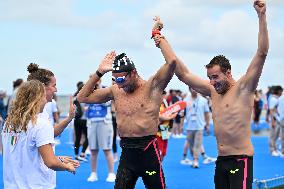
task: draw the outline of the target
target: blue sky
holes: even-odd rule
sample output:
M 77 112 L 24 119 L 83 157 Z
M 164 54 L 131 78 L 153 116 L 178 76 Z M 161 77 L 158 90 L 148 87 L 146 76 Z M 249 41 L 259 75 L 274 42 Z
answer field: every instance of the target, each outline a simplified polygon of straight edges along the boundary
M 215 55 L 223 54 L 231 60 L 233 76 L 237 79 L 245 72 L 256 50 L 257 46 L 258 19 L 251 0 L 165 0 L 151 1 L 123 0 L 125 1 L 111 0 L 100 1 L 94 0 L 14 0 L 0 0 L 0 56 L 1 66 L 0 89 L 5 89 L 8 94 L 12 92 L 12 81 L 18 78 L 27 78 L 26 68 L 30 62 L 34 62 L 45 68 L 51 69 L 56 74 L 58 89 L 58 94 L 72 94 L 76 89 L 76 84 L 78 80 L 86 81 L 91 73 L 95 72 L 101 60 L 107 52 L 114 50 L 118 53 L 125 52 L 135 63 L 139 73 L 145 80 L 155 73 L 164 62 L 160 50 L 156 48 L 150 38 L 152 19 L 155 15 L 160 15 L 165 25 L 163 33 L 171 44 L 178 57 L 183 60 L 192 71 L 206 79 L 206 71 L 204 67 Z M 277 84 L 284 85 L 283 67 L 284 59 L 283 47 L 284 43 L 284 0 L 279 0 L 267 1 L 267 13 L 270 38 L 270 51 L 260 80 L 259 87 L 264 89 L 269 85 Z M 179 88 L 186 92 L 188 88 L 175 77 L 174 77 L 167 88 Z M 111 81 L 110 73 L 103 77 L 103 85 L 110 85 Z

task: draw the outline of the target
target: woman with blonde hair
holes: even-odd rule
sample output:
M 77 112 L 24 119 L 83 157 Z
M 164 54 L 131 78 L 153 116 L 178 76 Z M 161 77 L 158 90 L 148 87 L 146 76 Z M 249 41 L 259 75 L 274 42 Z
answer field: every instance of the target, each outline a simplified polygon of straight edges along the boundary
M 19 188 L 23 189 L 28 188 L 37 188 L 51 189 L 55 188 L 55 171 L 68 171 L 75 174 L 75 166 L 71 163 L 63 163 L 59 158 L 54 155 L 53 147 L 54 143 L 54 130 L 51 124 L 47 120 L 38 115 L 43 111 L 44 105 L 47 103 L 44 85 L 40 81 L 32 80 L 22 84 L 17 93 L 16 97 L 10 110 L 2 132 L 3 142 L 3 172 L 4 188 Z

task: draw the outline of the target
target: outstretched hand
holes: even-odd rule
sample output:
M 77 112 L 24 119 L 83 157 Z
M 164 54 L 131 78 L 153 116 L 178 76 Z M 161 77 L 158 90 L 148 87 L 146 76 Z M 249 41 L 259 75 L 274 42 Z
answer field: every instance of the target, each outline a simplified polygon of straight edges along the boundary
M 71 163 L 66 163 L 67 167 L 67 171 L 75 175 L 76 171 L 76 170 L 73 164 Z
M 154 22 L 155 20 L 154 25 L 152 30 L 157 30 L 161 31 L 163 27 L 163 24 L 159 16 L 155 16 L 155 18 L 153 18 Z
M 264 0 L 255 0 L 254 3 L 254 7 L 257 12 L 258 16 L 260 14 L 265 14 L 266 10 L 266 1 Z
M 107 54 L 101 62 L 99 66 L 99 71 L 103 74 L 107 72 L 112 70 L 112 64 L 116 56 L 116 55 L 115 51 L 111 51 L 111 52 Z
M 73 99 L 71 95 L 70 94 L 69 101 L 69 112 L 68 116 L 71 120 L 72 119 L 75 117 L 76 110 L 76 107 L 73 103 Z
M 79 161 L 71 159 L 73 158 L 69 156 L 59 156 L 63 162 L 64 163 L 69 164 L 67 163 L 73 164 L 71 165 L 75 168 L 78 168 L 80 165 Z

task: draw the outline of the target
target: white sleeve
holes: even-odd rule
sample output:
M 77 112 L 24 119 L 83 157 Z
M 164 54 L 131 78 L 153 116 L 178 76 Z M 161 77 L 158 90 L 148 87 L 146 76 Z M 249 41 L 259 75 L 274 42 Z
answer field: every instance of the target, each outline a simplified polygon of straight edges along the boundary
M 210 112 L 209 106 L 207 100 L 204 100 L 204 112 L 207 112 L 205 113 Z
M 191 96 L 187 95 L 184 99 L 184 102 L 185 100 L 187 104 L 191 99 Z
M 36 126 L 35 126 L 37 130 L 36 129 L 35 135 L 35 139 L 36 147 L 39 147 L 48 144 L 54 144 L 54 129 L 50 123 L 46 120 L 40 119 L 38 119 L 37 122 Z
M 53 99 L 52 101 L 52 113 L 58 112 L 57 104 L 56 103 Z
M 269 108 L 270 110 L 275 108 L 278 102 L 276 98 L 272 97 L 270 100 L 269 104 Z

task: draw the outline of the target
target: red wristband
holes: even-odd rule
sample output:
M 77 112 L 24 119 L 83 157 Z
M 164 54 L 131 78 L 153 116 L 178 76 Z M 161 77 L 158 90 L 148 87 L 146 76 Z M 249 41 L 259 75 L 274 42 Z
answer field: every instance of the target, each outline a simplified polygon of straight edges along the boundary
M 152 31 L 152 35 L 151 39 L 155 37 L 155 35 L 161 35 L 160 30 L 156 29 L 155 29 L 153 30 Z

